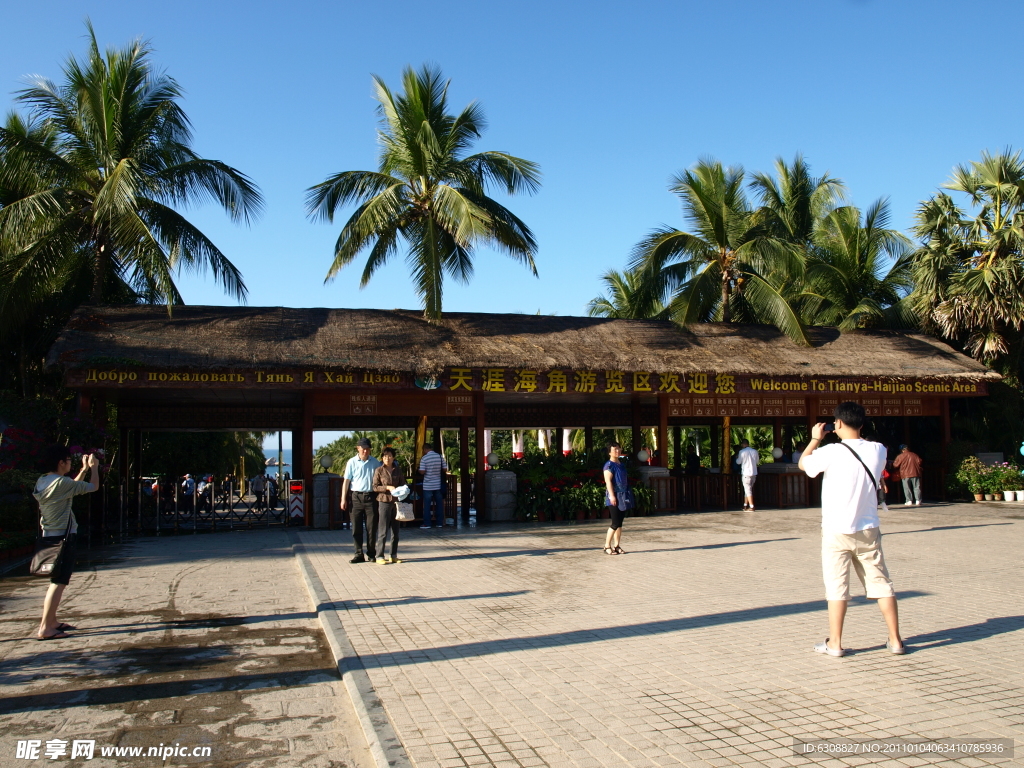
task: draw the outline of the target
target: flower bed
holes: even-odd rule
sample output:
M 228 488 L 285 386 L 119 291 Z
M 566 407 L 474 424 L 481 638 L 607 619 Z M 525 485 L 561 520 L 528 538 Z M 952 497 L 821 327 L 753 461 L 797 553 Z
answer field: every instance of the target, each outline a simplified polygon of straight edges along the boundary
M 601 517 L 605 506 L 605 487 L 602 468 L 605 460 L 596 458 L 590 461 L 578 453 L 567 456 L 538 456 L 502 461 L 499 467 L 516 473 L 518 486 L 516 516 L 517 520 L 571 520 Z M 634 470 L 627 472 L 638 506 L 631 514 L 649 514 L 652 507 L 652 494 L 649 488 L 637 484 L 638 476 Z

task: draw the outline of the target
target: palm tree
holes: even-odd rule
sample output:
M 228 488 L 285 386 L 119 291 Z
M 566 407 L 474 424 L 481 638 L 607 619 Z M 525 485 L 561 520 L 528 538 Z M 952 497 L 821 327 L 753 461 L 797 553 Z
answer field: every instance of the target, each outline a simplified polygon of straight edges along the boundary
M 342 229 L 335 246 L 335 255 L 326 279 L 331 280 L 363 250 L 370 249 L 359 285 L 365 286 L 376 272 L 398 252 L 402 240 L 407 246 L 406 257 L 427 319 L 441 318 L 444 276 L 466 283 L 472 277 L 474 248 L 481 244 L 491 245 L 524 264 L 536 276 L 534 235 L 520 219 L 486 194 L 488 184 L 497 184 L 511 195 L 521 191 L 531 193 L 539 189 L 539 165 L 503 152 L 466 153 L 485 125 L 482 110 L 473 102 L 455 117 L 448 113 L 447 96 L 448 83 L 437 69 L 426 65 L 417 71 L 407 67 L 403 74 L 404 93 L 395 95 L 379 77 L 373 76 L 382 121 L 378 132 L 381 148 L 378 171 L 349 171 L 337 173 L 307 191 L 307 214 L 332 223 L 338 208 L 352 202 L 358 206 Z
M 781 158 L 775 160 L 776 177 L 763 173 L 753 173 L 750 185 L 761 203 L 754 216 L 765 230 L 773 236 L 798 246 L 805 251 L 809 250 L 815 229 L 821 220 L 846 197 L 846 190 L 842 182 L 827 175 L 820 177 L 812 176 L 808 164 L 799 153 L 789 165 Z
M 607 294 L 593 299 L 587 305 L 587 316 L 623 319 L 664 319 L 669 312 L 659 299 L 646 290 L 640 273 L 636 271 L 619 272 L 615 270 L 610 270 L 601 278 L 607 289 Z
M 234 221 L 247 222 L 262 209 L 262 199 L 255 185 L 243 174 L 221 162 L 200 158 L 191 148 L 191 125 L 178 103 L 182 91 L 174 80 L 151 69 L 149 45 L 141 41 L 101 54 L 92 25 L 87 25 L 91 44 L 86 62 L 70 58 L 64 67 L 62 85 L 37 77 L 17 97 L 32 110 L 29 121 L 11 120 L 0 131 L 0 187 L 21 192 L 0 211 L 0 240 L 4 245 L 4 285 L 75 273 L 66 262 L 89 259 L 93 303 L 107 300 L 110 281 L 128 283 L 139 295 L 171 305 L 182 301 L 172 275 L 177 269 L 210 270 L 230 295 L 242 300 L 247 293 L 240 273 L 221 251 L 174 208 L 208 198 L 220 204 Z
M 854 206 L 839 207 L 828 213 L 815 227 L 806 267 L 806 285 L 802 302 L 806 322 L 816 325 L 836 326 L 843 330 L 870 327 L 913 327 L 916 319 L 901 301 L 911 288 L 911 243 L 904 235 L 888 227 L 889 215 L 887 201 L 879 200 L 868 209 L 861 222 L 861 212 Z
M 1012 352 L 1019 367 L 1024 338 L 1024 166 L 1020 153 L 1007 149 L 998 154 L 983 153 L 980 161 L 956 167 L 945 189 L 964 194 L 975 211 L 966 211 L 949 195 L 941 192 L 920 205 L 914 231 L 924 242 L 915 255 L 914 277 L 916 288 L 911 300 L 924 326 L 937 328 L 944 337 L 962 342 L 969 353 L 990 363 Z
M 744 172 L 742 168 L 724 168 L 719 162 L 706 159 L 675 177 L 670 190 L 681 197 L 685 217 L 693 227 L 692 233 L 665 227 L 655 230 L 635 247 L 630 268 L 642 272 L 645 285 L 654 296 L 667 295 L 672 318 L 685 325 L 716 320 L 731 322 L 735 316 L 740 320 L 771 323 L 800 344 L 809 345 L 802 322 L 790 301 L 783 294 L 781 285 L 799 279 L 802 274 L 802 263 L 798 252 L 760 223 L 749 205 L 743 190 Z

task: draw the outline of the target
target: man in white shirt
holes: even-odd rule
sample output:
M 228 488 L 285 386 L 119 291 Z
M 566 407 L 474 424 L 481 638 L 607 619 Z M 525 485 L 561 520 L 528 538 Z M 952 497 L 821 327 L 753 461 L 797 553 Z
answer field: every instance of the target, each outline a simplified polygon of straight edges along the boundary
M 738 453 L 735 462 L 740 466 L 744 491 L 744 510 L 754 511 L 754 486 L 758 472 L 759 455 L 758 451 L 750 446 L 749 441 L 744 439 L 741 443 L 742 448 Z
M 897 601 L 883 556 L 877 509 L 878 501 L 876 489 L 887 459 L 884 445 L 860 439 L 865 419 L 864 408 L 855 402 L 844 402 L 835 409 L 834 432 L 843 441 L 819 448 L 822 436 L 834 426 L 819 422 L 812 429 L 812 436 L 799 461 L 799 466 L 812 478 L 824 472 L 822 487 L 822 561 L 829 619 L 829 637 L 814 646 L 814 651 L 832 656 L 843 656 L 842 633 L 850 593 L 849 588 L 851 565 L 863 584 L 869 599 L 877 599 L 888 630 L 887 650 L 895 654 L 904 654 L 905 648 L 899 631 Z

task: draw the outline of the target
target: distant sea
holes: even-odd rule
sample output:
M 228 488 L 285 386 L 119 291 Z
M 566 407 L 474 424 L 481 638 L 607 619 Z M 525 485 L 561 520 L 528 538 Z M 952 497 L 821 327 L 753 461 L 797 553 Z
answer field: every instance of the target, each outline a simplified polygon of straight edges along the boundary
M 289 465 L 284 468 L 288 472 L 294 476 L 294 470 L 291 465 L 292 463 L 292 448 L 284 448 L 282 452 L 283 456 L 283 462 Z M 264 447 L 263 452 L 267 460 L 272 458 L 276 461 L 278 457 L 277 447 L 271 448 Z M 268 472 L 272 474 L 276 472 L 276 468 L 268 468 Z

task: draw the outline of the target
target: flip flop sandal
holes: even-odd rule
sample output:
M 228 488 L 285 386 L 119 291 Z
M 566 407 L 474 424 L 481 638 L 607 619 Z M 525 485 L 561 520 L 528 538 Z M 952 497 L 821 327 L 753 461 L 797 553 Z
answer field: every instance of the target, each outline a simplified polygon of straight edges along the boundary
M 47 641 L 57 639 L 70 638 L 71 636 L 61 631 L 54 632 L 54 634 L 40 637 L 38 635 L 35 639 L 38 641 Z
M 619 553 L 617 552 L 616 552 L 614 548 L 607 547 L 603 550 L 606 555 L 615 555 Z
M 614 548 L 614 553 L 617 554 L 626 554 L 624 550 L 620 547 L 619 548 L 618 546 Z
M 65 623 L 61 623 L 57 625 L 56 630 L 65 632 L 77 630 L 77 627 Z

